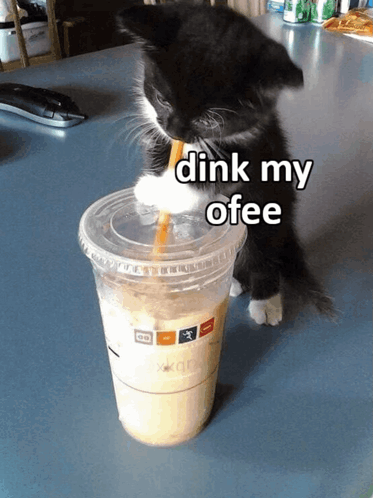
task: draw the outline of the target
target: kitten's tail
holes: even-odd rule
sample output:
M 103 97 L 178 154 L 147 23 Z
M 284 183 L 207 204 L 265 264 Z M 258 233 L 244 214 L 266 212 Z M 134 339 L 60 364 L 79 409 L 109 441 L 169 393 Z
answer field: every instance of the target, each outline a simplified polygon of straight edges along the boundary
M 338 312 L 335 307 L 333 298 L 325 292 L 324 288 L 314 276 L 304 262 L 304 265 L 301 272 L 297 272 L 297 274 L 286 272 L 281 272 L 283 289 L 283 293 L 288 299 L 302 307 L 306 305 L 313 305 L 319 313 L 325 316 L 331 321 L 336 323 L 338 320 Z

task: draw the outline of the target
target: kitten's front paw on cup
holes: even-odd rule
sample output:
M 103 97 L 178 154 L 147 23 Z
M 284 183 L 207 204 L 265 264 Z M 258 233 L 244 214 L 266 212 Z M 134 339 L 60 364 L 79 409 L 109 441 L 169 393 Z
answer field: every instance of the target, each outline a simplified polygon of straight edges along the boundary
M 158 197 L 157 193 L 157 189 L 160 177 L 153 175 L 147 175 L 140 177 L 134 188 L 134 194 L 139 203 L 148 206 L 157 204 Z
M 175 172 L 172 170 L 167 170 L 160 176 L 146 174 L 140 178 L 134 189 L 135 196 L 139 202 L 148 205 L 155 205 L 159 210 L 163 210 L 175 214 L 193 210 L 203 203 L 207 203 L 209 199 L 208 195 L 204 192 L 196 189 L 187 184 L 180 183 L 175 177 Z

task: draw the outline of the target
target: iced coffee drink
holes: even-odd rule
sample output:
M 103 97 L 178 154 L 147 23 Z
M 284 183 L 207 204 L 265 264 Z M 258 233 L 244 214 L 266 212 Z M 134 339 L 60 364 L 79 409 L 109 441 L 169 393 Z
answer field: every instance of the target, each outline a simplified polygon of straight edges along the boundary
M 181 443 L 196 435 L 203 427 L 212 409 L 217 379 L 229 291 L 235 257 L 244 240 L 245 230 L 243 226 L 211 227 L 198 213 L 178 216 L 173 222 L 173 239 L 159 261 L 151 261 L 152 227 L 142 226 L 134 205 L 132 189 L 111 195 L 98 201 L 87 210 L 80 224 L 80 240 L 83 251 L 90 257 L 93 266 L 120 421 L 128 433 L 142 442 L 151 445 L 167 446 Z

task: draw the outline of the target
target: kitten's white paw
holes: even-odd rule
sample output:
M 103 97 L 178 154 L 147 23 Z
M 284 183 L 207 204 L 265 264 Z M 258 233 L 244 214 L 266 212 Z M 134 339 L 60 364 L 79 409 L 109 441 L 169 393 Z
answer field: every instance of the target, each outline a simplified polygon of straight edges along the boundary
M 282 295 L 278 294 L 267 300 L 252 300 L 248 308 L 250 316 L 258 325 L 265 324 L 274 326 L 279 324 L 282 319 L 282 307 L 281 296 Z
M 152 205 L 156 204 L 157 198 L 157 186 L 160 178 L 153 175 L 143 175 L 138 181 L 134 188 L 134 194 L 139 203 L 146 205 Z
M 199 205 L 208 201 L 208 195 L 204 192 L 196 190 L 187 184 L 182 184 L 176 180 L 174 170 L 166 170 L 161 176 L 149 175 L 141 176 L 134 189 L 135 196 L 139 202 L 148 205 L 154 205 L 160 210 L 164 210 L 174 214 L 196 209 Z
M 234 278 L 233 278 L 231 286 L 229 295 L 232 297 L 236 297 L 240 295 L 243 291 L 241 284 Z

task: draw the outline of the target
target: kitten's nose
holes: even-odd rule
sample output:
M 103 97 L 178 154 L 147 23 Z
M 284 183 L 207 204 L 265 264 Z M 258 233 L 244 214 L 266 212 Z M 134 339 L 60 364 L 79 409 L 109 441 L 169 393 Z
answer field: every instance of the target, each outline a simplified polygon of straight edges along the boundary
M 192 139 L 192 135 L 184 119 L 177 116 L 169 116 L 167 123 L 167 132 L 173 139 L 188 142 Z

